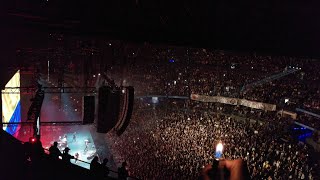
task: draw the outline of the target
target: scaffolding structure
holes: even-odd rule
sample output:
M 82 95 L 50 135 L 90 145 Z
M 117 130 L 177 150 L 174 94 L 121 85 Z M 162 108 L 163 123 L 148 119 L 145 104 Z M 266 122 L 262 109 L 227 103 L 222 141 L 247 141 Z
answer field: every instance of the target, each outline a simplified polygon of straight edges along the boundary
M 44 91 L 44 93 L 96 93 L 96 87 L 42 87 L 42 88 Z M 31 87 L 6 87 L 6 90 L 1 92 L 3 93 L 1 94 L 19 94 L 26 95 L 33 94 L 36 92 L 37 88 L 35 87 L 29 86 Z

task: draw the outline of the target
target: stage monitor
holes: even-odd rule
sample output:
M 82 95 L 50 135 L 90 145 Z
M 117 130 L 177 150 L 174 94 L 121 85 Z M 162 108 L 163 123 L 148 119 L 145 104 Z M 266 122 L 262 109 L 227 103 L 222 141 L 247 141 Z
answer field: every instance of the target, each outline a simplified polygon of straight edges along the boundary
M 2 105 L 2 122 L 5 123 L 17 123 L 21 122 L 21 113 L 20 92 L 20 71 L 18 70 L 5 86 L 5 89 L 1 91 Z M 17 132 L 19 128 L 19 124 L 14 124 L 6 125 L 8 124 L 3 124 L 3 129 L 12 135 L 13 135 Z

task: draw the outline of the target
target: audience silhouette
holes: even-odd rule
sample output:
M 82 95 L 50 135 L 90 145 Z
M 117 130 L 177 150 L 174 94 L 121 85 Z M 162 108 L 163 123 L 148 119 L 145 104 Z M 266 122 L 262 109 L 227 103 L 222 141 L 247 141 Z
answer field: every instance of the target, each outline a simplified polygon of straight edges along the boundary
M 109 160 L 106 158 L 104 158 L 103 162 L 102 162 L 100 170 L 101 172 L 102 177 L 108 177 L 110 170 L 108 166 L 107 165 L 107 164 Z
M 68 164 L 71 163 L 70 160 L 75 158 L 73 157 L 75 156 L 73 156 L 69 154 L 70 148 L 66 147 L 63 152 L 62 157 L 63 162 L 68 163 Z
M 121 167 L 118 168 L 118 179 L 121 180 L 125 180 L 129 175 L 129 173 L 127 169 L 126 170 L 127 166 L 127 163 L 125 162 L 123 162 Z
M 90 170 L 93 175 L 97 175 L 99 172 L 99 168 L 101 164 L 100 165 L 98 156 L 95 156 L 91 162 L 90 165 Z
M 50 158 L 55 159 L 53 160 L 58 160 L 60 155 L 61 157 L 62 155 L 62 154 L 58 148 L 58 143 L 56 142 L 54 142 L 52 146 L 49 148 Z

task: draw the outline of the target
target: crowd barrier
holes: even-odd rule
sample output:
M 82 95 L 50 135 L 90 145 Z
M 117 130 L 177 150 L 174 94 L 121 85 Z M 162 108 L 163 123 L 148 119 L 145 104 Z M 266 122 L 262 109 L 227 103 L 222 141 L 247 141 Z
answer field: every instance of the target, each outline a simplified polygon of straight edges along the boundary
M 312 116 L 319 118 L 320 118 L 320 115 L 306 110 L 298 108 L 296 108 L 296 111 L 311 115 Z

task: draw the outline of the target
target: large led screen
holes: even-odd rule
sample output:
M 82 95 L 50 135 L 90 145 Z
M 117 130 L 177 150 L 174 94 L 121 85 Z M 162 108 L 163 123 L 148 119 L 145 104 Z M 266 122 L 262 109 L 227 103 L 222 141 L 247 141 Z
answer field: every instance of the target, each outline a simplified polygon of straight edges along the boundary
M 2 122 L 5 123 L 16 123 L 21 122 L 21 114 L 20 93 L 20 71 L 18 70 L 5 86 L 5 89 L 1 91 L 2 103 Z M 3 127 L 4 130 L 13 135 L 17 132 L 19 128 L 19 124 L 9 124 L 11 125 L 4 124 Z

